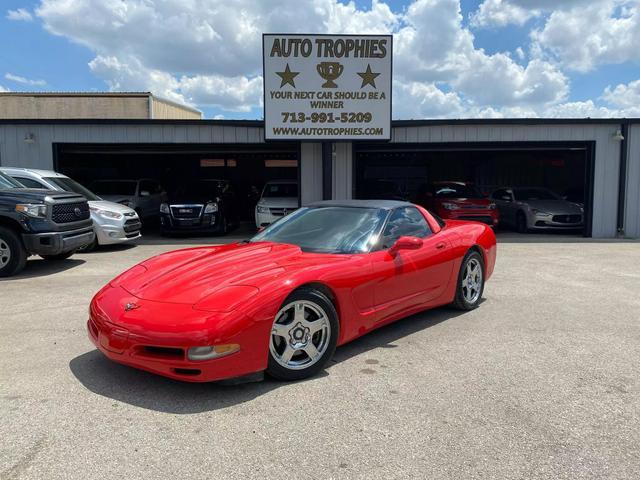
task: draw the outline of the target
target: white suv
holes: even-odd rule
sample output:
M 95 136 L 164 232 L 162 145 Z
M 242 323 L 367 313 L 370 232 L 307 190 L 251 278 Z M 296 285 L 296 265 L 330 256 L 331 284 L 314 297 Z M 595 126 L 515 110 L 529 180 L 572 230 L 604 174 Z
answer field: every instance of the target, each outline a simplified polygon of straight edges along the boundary
M 266 226 L 294 211 L 299 207 L 298 194 L 298 183 L 294 180 L 274 180 L 266 183 L 264 187 L 259 201 L 255 208 L 255 217 L 256 227 L 259 228 Z
M 43 188 L 52 190 L 73 192 L 84 196 L 88 201 L 91 217 L 96 235 L 94 243 L 85 248 L 85 251 L 93 248 L 98 245 L 116 244 L 130 241 L 140 237 L 141 221 L 134 210 L 124 205 L 103 200 L 92 192 L 74 180 L 62 174 L 52 171 L 22 168 L 2 167 L 0 171 L 13 178 L 28 188 Z

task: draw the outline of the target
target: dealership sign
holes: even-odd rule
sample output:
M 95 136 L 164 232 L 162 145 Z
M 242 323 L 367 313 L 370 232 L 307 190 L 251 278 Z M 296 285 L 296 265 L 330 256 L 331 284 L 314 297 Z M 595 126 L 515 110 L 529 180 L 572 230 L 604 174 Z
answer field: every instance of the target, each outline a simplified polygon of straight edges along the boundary
M 269 140 L 389 140 L 391 132 L 392 35 L 295 35 L 263 34 L 263 58 L 265 138 Z

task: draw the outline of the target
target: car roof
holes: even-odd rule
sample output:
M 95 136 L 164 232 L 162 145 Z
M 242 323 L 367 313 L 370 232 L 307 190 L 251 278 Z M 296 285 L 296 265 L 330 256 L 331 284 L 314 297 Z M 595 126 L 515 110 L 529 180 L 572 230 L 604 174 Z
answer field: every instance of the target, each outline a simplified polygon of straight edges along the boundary
M 54 171 L 48 170 L 36 169 L 17 167 L 1 167 L 0 169 L 5 173 L 10 175 L 31 174 L 38 177 L 48 177 L 69 178 L 65 175 Z
M 371 200 L 330 200 L 314 202 L 308 205 L 310 207 L 341 207 L 364 208 L 374 208 L 386 210 L 389 210 L 401 207 L 414 207 L 414 205 L 409 202 L 393 200 L 378 200 L 375 199 Z

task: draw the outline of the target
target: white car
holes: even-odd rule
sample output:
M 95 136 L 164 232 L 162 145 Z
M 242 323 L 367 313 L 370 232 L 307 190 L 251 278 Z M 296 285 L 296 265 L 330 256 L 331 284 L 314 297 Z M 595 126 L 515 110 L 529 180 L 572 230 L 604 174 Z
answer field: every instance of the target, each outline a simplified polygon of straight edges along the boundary
M 2 167 L 0 171 L 13 178 L 28 188 L 44 188 L 52 190 L 74 192 L 82 195 L 87 198 L 96 236 L 93 244 L 84 249 L 89 250 L 98 245 L 104 245 L 128 242 L 141 237 L 141 223 L 137 214 L 133 209 L 121 204 L 103 200 L 92 192 L 74 180 L 62 174 L 52 171 L 22 168 Z
M 260 199 L 255 208 L 255 219 L 256 227 L 260 228 L 268 225 L 299 208 L 297 180 L 276 180 L 267 182 L 264 187 Z

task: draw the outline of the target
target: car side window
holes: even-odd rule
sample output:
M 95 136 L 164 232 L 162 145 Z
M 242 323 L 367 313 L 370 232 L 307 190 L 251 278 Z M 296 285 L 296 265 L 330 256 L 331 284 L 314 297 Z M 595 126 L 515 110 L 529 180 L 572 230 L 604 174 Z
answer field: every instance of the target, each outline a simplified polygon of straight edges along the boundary
M 405 207 L 394 210 L 391 214 L 383 232 L 381 246 L 384 249 L 389 248 L 402 236 L 415 236 L 421 238 L 425 238 L 433 233 L 423 215 L 414 207 Z
M 17 177 L 16 175 L 15 179 L 23 185 L 28 188 L 33 188 L 42 189 L 49 188 L 37 181 L 30 178 L 22 177 Z

